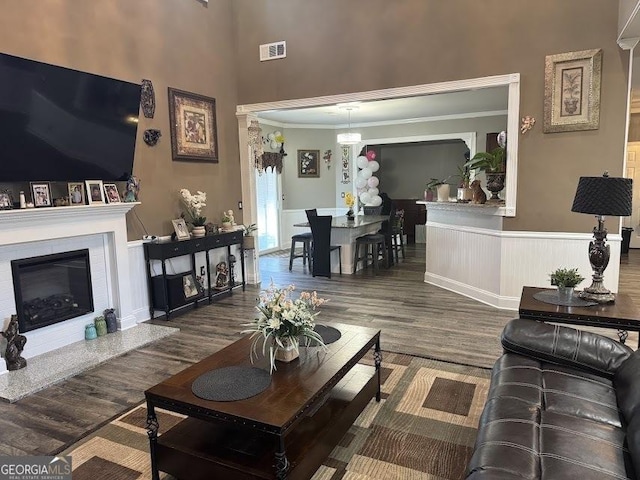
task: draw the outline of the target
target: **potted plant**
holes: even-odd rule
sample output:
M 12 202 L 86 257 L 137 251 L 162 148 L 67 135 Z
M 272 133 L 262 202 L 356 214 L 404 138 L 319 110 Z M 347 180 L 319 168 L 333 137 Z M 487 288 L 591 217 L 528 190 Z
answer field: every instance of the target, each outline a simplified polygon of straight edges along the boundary
M 252 333 L 253 340 L 250 351 L 251 362 L 257 355 L 258 344 L 262 338 L 262 352 L 264 356 L 269 347 L 270 372 L 276 369 L 276 360 L 290 362 L 299 356 L 299 342 L 302 338 L 306 346 L 318 346 L 326 348 L 321 336 L 315 330 L 315 317 L 320 313 L 316 309 L 327 301 L 319 298 L 316 292 L 301 292 L 298 299 L 292 299 L 291 294 L 295 289 L 294 284 L 284 288 L 277 288 L 272 281 L 269 288 L 260 294 L 259 303 L 256 308 L 260 315 L 253 322 L 244 326 L 251 327 L 241 333 Z
M 505 173 L 506 147 L 499 146 L 490 152 L 478 152 L 467 162 L 463 166 L 463 168 L 483 170 L 487 178 L 487 189 L 492 192 L 492 197 L 488 200 L 501 201 L 497 193 L 504 189 Z
M 425 201 L 433 201 L 433 191 L 436 190 L 437 200 L 439 202 L 445 202 L 449 201 L 449 193 L 450 187 L 447 182 L 450 177 L 441 180 L 436 178 L 432 178 L 426 185 L 425 194 Z
M 251 224 L 242 226 L 244 231 L 243 242 L 243 249 L 255 249 L 255 237 L 253 236 L 253 232 L 258 230 L 258 226 L 255 223 Z
M 460 178 L 460 182 L 458 186 L 457 197 L 457 201 L 464 203 L 471 201 L 473 196 L 473 192 L 470 187 L 470 179 L 471 173 L 469 167 L 457 165 L 458 173 L 456 177 Z
M 206 206 L 206 192 L 197 191 L 195 195 L 192 195 L 188 189 L 181 189 L 180 192 L 182 202 L 185 209 L 180 216 L 193 226 L 192 231 L 193 237 L 203 237 L 206 232 L 205 226 L 207 218 L 201 215 L 202 208 Z
M 566 303 L 570 303 L 573 293 L 575 287 L 585 279 L 578 272 L 577 268 L 570 269 L 566 268 L 559 268 L 550 274 L 551 284 L 553 286 L 557 286 L 558 290 L 558 296 L 559 300 Z

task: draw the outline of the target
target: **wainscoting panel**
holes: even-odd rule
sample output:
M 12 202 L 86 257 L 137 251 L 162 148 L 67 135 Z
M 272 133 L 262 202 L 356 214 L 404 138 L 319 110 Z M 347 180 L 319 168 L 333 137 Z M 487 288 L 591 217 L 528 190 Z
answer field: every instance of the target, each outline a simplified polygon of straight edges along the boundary
M 502 309 L 518 310 L 522 286 L 550 287 L 549 274 L 558 267 L 577 268 L 586 279 L 578 286 L 578 290 L 590 286 L 592 271 L 588 257 L 588 248 L 592 234 L 555 232 L 522 232 L 502 231 L 427 221 L 427 236 L 425 282 L 430 283 Z M 621 243 L 621 235 L 608 235 L 611 254 L 611 260 L 604 274 L 606 287 L 616 293 L 618 289 L 619 267 Z

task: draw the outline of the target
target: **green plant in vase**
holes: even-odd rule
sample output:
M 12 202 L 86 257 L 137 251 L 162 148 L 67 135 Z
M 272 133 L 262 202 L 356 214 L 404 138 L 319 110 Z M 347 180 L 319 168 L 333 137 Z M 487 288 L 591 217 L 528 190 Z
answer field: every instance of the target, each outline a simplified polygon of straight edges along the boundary
M 570 269 L 566 268 L 559 268 L 550 274 L 551 286 L 557 286 L 558 290 L 558 297 L 560 301 L 564 303 L 568 302 L 570 303 L 573 293 L 575 287 L 584 280 L 584 277 L 579 274 L 577 268 Z
M 489 201 L 502 201 L 497 193 L 504 189 L 506 162 L 506 148 L 502 146 L 498 146 L 490 152 L 478 152 L 467 162 L 462 166 L 470 170 L 474 169 L 484 171 L 487 178 L 487 189 L 493 193 Z

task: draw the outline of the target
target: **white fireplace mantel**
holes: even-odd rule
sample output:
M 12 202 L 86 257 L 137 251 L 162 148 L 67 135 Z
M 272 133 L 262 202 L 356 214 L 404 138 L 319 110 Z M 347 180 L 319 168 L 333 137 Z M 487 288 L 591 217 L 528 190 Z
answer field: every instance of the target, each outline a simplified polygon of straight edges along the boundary
M 40 255 L 44 252 L 66 251 L 91 245 L 92 259 L 92 280 L 95 266 L 97 276 L 93 282 L 94 298 L 97 292 L 103 303 L 116 308 L 120 329 L 124 330 L 136 325 L 130 273 L 126 221 L 126 215 L 138 202 L 6 210 L 0 211 L 0 270 L 7 279 L 0 280 L 2 287 L 0 294 L 0 322 L 16 312 L 11 282 L 10 260 Z M 61 323 L 26 333 L 28 340 L 24 353 L 28 356 L 37 355 L 83 338 L 83 318 Z M 58 342 L 47 340 L 43 336 L 53 333 Z M 0 365 L 0 374 L 5 370 Z

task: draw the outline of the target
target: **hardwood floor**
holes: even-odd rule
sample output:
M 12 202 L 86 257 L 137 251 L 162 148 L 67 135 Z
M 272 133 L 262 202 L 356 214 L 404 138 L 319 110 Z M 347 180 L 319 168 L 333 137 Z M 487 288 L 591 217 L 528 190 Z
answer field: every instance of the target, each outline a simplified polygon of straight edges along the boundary
M 249 286 L 244 294 L 240 291 L 212 305 L 203 306 L 168 321 L 156 320 L 152 323 L 179 327 L 180 332 L 114 359 L 12 404 L 0 403 L 0 455 L 45 455 L 59 451 L 119 413 L 143 400 L 143 391 L 237 339 L 244 324 L 253 317 L 258 288 Z M 516 312 L 505 312 L 424 283 L 424 251 L 422 246 L 407 248 L 407 259 L 391 269 L 379 271 L 375 277 L 370 270 L 354 275 L 335 276 L 331 279 L 313 278 L 297 258 L 292 272 L 288 272 L 288 257 L 262 257 L 261 262 L 263 285 L 267 285 L 271 278 L 279 285 L 294 283 L 299 290 L 317 290 L 319 295 L 330 300 L 323 308 L 318 320 L 322 323 L 341 322 L 381 328 L 383 350 L 417 355 L 460 363 L 490 367 L 501 352 L 499 335 L 505 322 L 516 316 Z M 633 251 L 622 260 L 620 290 L 632 295 L 640 306 L 640 297 L 635 287 L 640 279 L 640 252 Z

